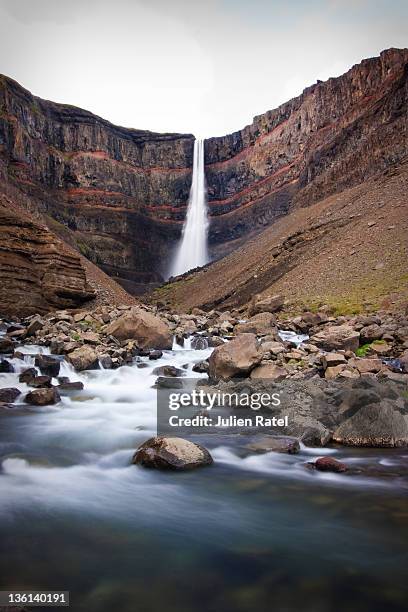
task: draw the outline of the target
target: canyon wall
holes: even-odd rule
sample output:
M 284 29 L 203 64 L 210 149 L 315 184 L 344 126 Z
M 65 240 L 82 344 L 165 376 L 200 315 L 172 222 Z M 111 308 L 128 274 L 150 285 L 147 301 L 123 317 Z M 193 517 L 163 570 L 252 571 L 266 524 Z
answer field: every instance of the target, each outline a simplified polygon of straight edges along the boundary
M 38 99 L 9 78 L 0 77 L 0 192 L 42 219 L 51 229 L 132 292 L 161 281 L 180 234 L 185 215 L 191 181 L 194 136 L 184 134 L 161 134 L 118 127 L 84 110 Z M 289 102 L 254 119 L 251 125 L 234 134 L 205 140 L 205 157 L 210 216 L 210 248 L 214 257 L 223 256 L 291 210 L 308 205 L 356 184 L 404 159 L 408 154 L 407 117 L 408 50 L 389 49 L 376 58 L 365 60 L 340 77 L 317 83 Z
M 140 283 L 158 282 L 162 278 L 161 274 L 180 234 L 190 187 L 194 139 L 193 135 L 161 134 L 118 127 L 88 112 L 74 107 L 57 104 L 36 98 L 11 79 L 0 76 L 0 189 L 9 193 L 11 188 L 19 203 L 42 215 L 55 231 L 69 232 L 71 241 L 82 253 L 132 291 Z
M 251 125 L 238 132 L 206 141 L 206 174 L 212 220 L 211 229 L 211 244 L 222 253 L 228 250 L 228 241 L 258 230 L 296 206 L 308 205 L 329 195 L 359 183 L 408 156 L 407 114 L 408 110 L 408 50 L 391 49 L 381 53 L 380 57 L 364 60 L 340 77 L 317 83 L 305 90 L 302 94 L 277 108 L 255 118 Z

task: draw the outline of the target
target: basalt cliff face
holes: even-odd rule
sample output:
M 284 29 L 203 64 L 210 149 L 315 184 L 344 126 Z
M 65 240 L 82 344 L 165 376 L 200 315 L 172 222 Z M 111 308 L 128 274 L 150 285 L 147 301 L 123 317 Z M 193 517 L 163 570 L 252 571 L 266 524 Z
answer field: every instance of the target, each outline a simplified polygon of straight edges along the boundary
M 0 77 L 0 192 L 41 219 L 53 231 L 132 292 L 161 281 L 182 229 L 191 181 L 194 139 L 192 135 L 155 133 L 118 127 L 86 111 L 36 98 L 11 79 Z M 205 140 L 205 155 L 210 217 L 210 249 L 214 257 L 224 256 L 282 216 L 360 183 L 404 159 L 408 154 L 407 119 L 408 77 L 408 50 L 389 49 L 376 58 L 365 60 L 344 75 L 309 87 L 298 97 L 256 118 L 251 125 L 231 135 Z
M 39 212 L 54 231 L 59 231 L 87 257 L 132 291 L 137 283 L 159 282 L 172 248 L 180 234 L 190 187 L 194 139 L 193 135 L 161 134 L 118 127 L 90 113 L 74 107 L 61 105 L 36 98 L 9 78 L 0 77 L 0 166 L 1 188 L 33 212 Z
M 403 159 L 408 153 L 408 50 L 391 49 L 381 53 L 380 57 L 364 60 L 340 77 L 316 84 L 308 88 L 298 97 L 269 112 L 255 118 L 251 125 L 236 133 L 206 141 L 206 175 L 212 220 L 210 241 L 217 252 L 224 253 L 228 248 L 228 241 L 239 238 L 270 224 L 293 208 L 308 205 L 359 183 Z

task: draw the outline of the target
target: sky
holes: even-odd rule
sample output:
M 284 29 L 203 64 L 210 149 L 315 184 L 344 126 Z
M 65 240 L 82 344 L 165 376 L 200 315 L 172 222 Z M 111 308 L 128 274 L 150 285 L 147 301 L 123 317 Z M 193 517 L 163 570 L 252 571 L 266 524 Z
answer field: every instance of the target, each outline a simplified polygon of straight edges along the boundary
M 65 0 L 0 0 L 0 73 L 10 76 L 39 97 L 85 108 L 119 125 L 161 132 L 192 133 L 201 138 L 231 133 L 251 123 L 253 117 L 273 108 L 297 95 L 314 82 L 342 74 L 361 59 L 378 55 L 386 47 L 408 47 L 408 0 Z

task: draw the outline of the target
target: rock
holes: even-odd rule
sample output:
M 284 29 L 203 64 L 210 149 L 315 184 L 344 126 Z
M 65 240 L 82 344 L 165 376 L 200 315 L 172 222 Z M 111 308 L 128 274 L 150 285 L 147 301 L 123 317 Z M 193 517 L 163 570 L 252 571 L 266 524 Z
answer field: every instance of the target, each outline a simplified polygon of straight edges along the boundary
M 152 350 L 149 354 L 149 360 L 156 360 L 160 359 L 163 355 L 163 352 L 160 350 Z
M 346 363 L 346 360 L 344 355 L 339 353 L 328 353 L 323 355 L 321 361 L 324 368 L 324 369 L 337 366 Z
M 3 358 L 0 362 L 0 373 L 13 373 L 14 371 L 14 367 L 8 360 L 4 359 Z
M 158 317 L 146 311 L 137 308 L 133 308 L 107 326 L 106 333 L 120 340 L 132 339 L 136 340 L 140 348 L 172 349 L 172 336 L 170 328 Z
M 330 380 L 336 377 L 345 370 L 346 366 L 345 364 L 339 364 L 339 365 L 331 367 L 327 367 L 325 371 L 325 378 Z
M 12 353 L 15 345 L 11 339 L 7 337 L 0 337 L 0 354 L 5 354 Z
M 374 341 L 370 346 L 370 353 L 373 353 L 377 355 L 389 355 L 392 351 L 392 347 L 388 344 L 385 342 Z
M 285 300 L 282 295 L 275 295 L 268 297 L 264 298 L 260 298 L 257 296 L 254 297 L 251 302 L 248 311 L 248 315 L 251 316 L 255 315 L 259 313 L 265 313 L 267 312 L 272 313 L 276 312 L 281 309 L 284 305 Z
M 239 375 L 247 375 L 256 365 L 260 363 L 263 357 L 263 352 L 254 334 L 242 333 L 231 341 L 226 343 L 219 347 L 215 348 L 209 359 L 209 374 L 212 379 L 227 379 Z
M 359 409 L 355 410 L 351 417 L 342 422 L 333 433 L 333 440 L 341 444 L 353 446 L 384 447 L 395 447 L 408 446 L 408 424 L 407 415 L 401 413 L 396 406 L 390 400 L 384 399 L 378 402 L 364 405 Z
M 185 376 L 185 371 L 181 369 L 171 365 L 165 365 L 163 366 L 157 367 L 153 370 L 153 374 L 159 376 L 172 377 L 176 377 Z
M 145 467 L 166 470 L 187 470 L 212 464 L 213 460 L 208 450 L 197 444 L 181 438 L 171 437 L 155 437 L 148 440 L 139 447 L 132 459 L 132 463 L 141 465 Z
M 224 345 L 224 340 L 218 336 L 212 336 L 209 341 L 209 346 L 213 348 Z
M 30 385 L 29 386 L 37 388 L 47 387 L 51 387 L 51 377 L 49 376 L 44 375 L 40 376 L 36 376 L 26 384 Z
M 96 345 L 100 344 L 101 339 L 98 333 L 90 331 L 89 331 L 82 333 L 81 337 L 84 342 L 88 344 Z
M 7 403 L 11 403 L 15 401 L 17 397 L 21 394 L 21 390 L 14 388 L 0 388 L 0 402 Z
M 180 379 L 172 377 L 168 377 L 160 376 L 156 379 L 155 386 L 159 388 L 163 388 L 178 389 L 183 388 L 183 383 Z
M 25 400 L 28 404 L 39 406 L 49 405 L 54 404 L 60 401 L 60 396 L 56 388 L 54 387 L 52 388 L 48 388 L 36 389 L 30 392 L 26 395 Z
M 284 379 L 288 376 L 288 372 L 282 367 L 280 367 L 271 363 L 263 364 L 261 362 L 261 365 L 257 366 L 251 371 L 250 378 L 253 379 L 268 379 L 273 381 L 278 382 Z
M 44 320 L 40 317 L 39 316 L 35 316 L 30 322 L 26 330 L 26 333 L 27 337 L 34 335 L 43 328 L 44 324 Z
M 40 370 L 42 374 L 47 375 L 51 377 L 57 377 L 59 373 L 60 369 L 60 360 L 50 356 L 46 355 L 37 355 L 35 358 L 35 364 Z
M 80 381 L 65 381 L 61 383 L 56 387 L 57 390 L 62 392 L 65 391 L 74 391 L 83 390 L 84 386 L 84 384 Z
M 277 334 L 277 330 L 275 326 L 276 321 L 274 316 L 271 313 L 265 312 L 256 315 L 252 317 L 244 323 L 237 324 L 234 330 L 236 334 L 249 333 L 260 335 L 270 335 L 275 331 L 275 340 L 280 340 Z
M 282 453 L 295 454 L 299 452 L 300 448 L 299 442 L 297 438 L 285 436 L 265 436 L 246 447 L 250 450 L 259 453 L 263 453 L 271 451 Z
M 372 324 L 362 328 L 360 331 L 361 342 L 362 344 L 366 343 L 370 343 L 381 338 L 383 334 L 383 330 L 381 328 L 378 324 Z
M 19 382 L 30 384 L 34 379 L 37 375 L 37 370 L 33 366 L 22 371 L 19 376 Z
M 347 465 L 329 456 L 320 457 L 315 461 L 314 466 L 316 470 L 325 472 L 330 471 L 328 472 L 342 473 L 346 472 L 348 469 Z
M 382 368 L 382 363 L 380 359 L 372 358 L 373 359 L 365 358 L 353 358 L 349 360 L 348 364 L 354 368 L 356 368 L 361 374 L 370 373 L 370 372 L 375 373 L 379 372 Z
M 191 348 L 194 350 L 204 350 L 208 348 L 208 339 L 205 337 L 200 336 L 196 336 L 191 339 Z
M 275 341 L 269 341 L 271 340 L 265 341 L 261 340 L 261 347 L 264 352 L 265 353 L 269 352 L 274 355 L 278 355 L 284 352 L 285 352 L 285 347 L 281 342 Z
M 99 354 L 99 359 L 100 367 L 104 369 L 112 369 L 113 365 L 113 362 L 111 356 L 107 354 L 101 354 L 100 356 Z
M 207 360 L 196 363 L 192 368 L 192 369 L 194 372 L 206 374 L 209 370 L 209 363 Z
M 89 346 L 83 346 L 70 353 L 67 357 L 68 361 L 72 364 L 74 368 L 78 371 L 97 369 L 99 368 L 99 363 L 98 356 L 95 350 Z
M 351 326 L 345 324 L 343 325 L 326 327 L 311 338 L 311 342 L 317 346 L 327 351 L 350 350 L 354 352 L 358 349 L 360 336 L 359 332 L 355 331 Z

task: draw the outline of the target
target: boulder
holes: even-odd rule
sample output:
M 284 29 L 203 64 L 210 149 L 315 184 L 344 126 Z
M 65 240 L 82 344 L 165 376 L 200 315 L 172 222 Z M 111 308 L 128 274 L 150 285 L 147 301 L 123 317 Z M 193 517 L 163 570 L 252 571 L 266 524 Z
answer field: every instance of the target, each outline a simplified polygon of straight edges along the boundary
M 300 448 L 299 442 L 297 438 L 285 436 L 265 436 L 247 446 L 249 450 L 259 453 L 264 453 L 272 451 L 282 453 L 295 454 L 299 452 Z
M 252 317 L 247 321 L 245 323 L 241 323 L 236 326 L 234 330 L 236 334 L 249 333 L 255 334 L 260 336 L 263 335 L 271 335 L 274 331 L 275 335 L 275 340 L 280 340 L 277 334 L 277 330 L 275 326 L 276 321 L 274 316 L 270 313 L 266 312 L 262 312 Z
M 67 357 L 68 360 L 73 366 L 77 371 L 96 369 L 100 368 L 99 367 L 99 363 L 98 356 L 95 350 L 89 346 L 85 345 L 77 349 L 70 353 Z
M 349 365 L 358 370 L 360 374 L 371 373 L 375 373 L 379 372 L 382 368 L 382 363 L 380 359 L 372 358 L 373 359 L 367 358 L 353 358 L 348 361 Z
M 0 354 L 5 354 L 12 353 L 15 345 L 11 339 L 7 337 L 0 337 Z
M 111 323 L 106 329 L 106 333 L 120 340 L 135 339 L 140 348 L 172 349 L 172 336 L 171 331 L 167 324 L 158 317 L 146 311 L 137 308 L 133 308 Z
M 37 370 L 33 366 L 22 371 L 19 376 L 19 382 L 30 384 L 34 379 L 37 375 Z
M 42 374 L 52 377 L 57 377 L 59 373 L 60 369 L 60 360 L 54 357 L 47 355 L 37 355 L 35 358 L 35 364 L 40 370 Z
M 153 374 L 158 375 L 156 376 L 174 377 L 185 376 L 185 370 L 183 370 L 174 366 L 170 365 L 166 365 L 158 367 L 157 367 L 153 370 Z
M 284 345 L 280 342 L 276 341 L 262 341 L 261 339 L 261 347 L 265 354 L 266 353 L 268 352 L 274 355 L 278 355 L 282 353 L 286 350 Z
M 47 387 L 51 387 L 51 377 L 49 376 L 44 375 L 40 376 L 36 376 L 30 380 L 27 384 L 32 387 L 38 388 Z
M 359 345 L 360 334 L 348 325 L 344 324 L 337 326 L 328 326 L 316 334 L 310 339 L 312 343 L 321 348 L 328 351 L 349 350 L 354 352 L 358 349 Z
M 212 464 L 213 460 L 208 450 L 201 446 L 185 439 L 174 437 L 155 437 L 148 440 L 139 447 L 133 457 L 132 463 L 141 465 L 145 467 L 166 470 L 187 470 Z
M 284 379 L 288 376 L 287 370 L 272 363 L 265 363 L 255 367 L 251 372 L 250 377 L 253 379 L 268 379 L 277 382 Z
M 160 359 L 163 355 L 163 354 L 161 350 L 152 350 L 149 354 L 149 360 L 156 360 Z
M 334 458 L 327 456 L 323 457 L 319 457 L 314 464 L 315 469 L 319 471 L 327 472 L 343 473 L 347 471 L 348 469 L 347 465 L 339 461 Z
M 372 324 L 362 328 L 360 331 L 361 343 L 370 343 L 374 341 L 382 338 L 383 332 L 382 328 L 377 324 Z
M 323 355 L 321 360 L 323 365 L 324 369 L 337 366 L 346 363 L 346 360 L 344 355 L 339 353 L 328 353 Z
M 44 324 L 44 322 L 42 318 L 38 316 L 35 316 L 30 322 L 26 330 L 26 334 L 27 336 L 31 336 L 35 334 L 35 333 L 43 328 Z
M 21 394 L 20 390 L 16 388 L 1 388 L 0 391 L 0 402 L 7 403 L 11 403 L 15 401 L 17 397 Z
M 352 416 L 341 423 L 334 432 L 333 436 L 333 440 L 341 444 L 353 446 L 376 447 L 397 447 L 408 446 L 408 416 L 399 411 L 394 403 L 386 399 L 384 399 L 375 403 L 367 404 L 356 410 Z
M 192 367 L 192 369 L 194 372 L 206 374 L 209 370 L 209 362 L 205 360 L 197 363 Z
M 261 313 L 267 312 L 272 313 L 276 312 L 281 309 L 284 305 L 285 300 L 282 295 L 276 295 L 263 298 L 259 298 L 258 296 L 254 296 L 249 306 L 248 311 L 248 315 L 251 316 Z
M 55 388 L 59 389 L 57 390 L 62 392 L 67 391 L 74 391 L 83 390 L 84 386 L 84 384 L 80 381 L 63 381 Z
M 255 335 L 244 333 L 238 336 L 231 341 L 215 348 L 209 359 L 209 374 L 212 379 L 228 379 L 240 375 L 247 375 L 254 367 L 260 363 L 263 357 L 263 352 Z
M 3 358 L 0 362 L 0 373 L 13 373 L 14 371 L 14 367 L 8 360 L 4 359 Z
M 28 393 L 25 398 L 25 401 L 29 404 L 37 406 L 41 406 L 54 404 L 60 401 L 60 396 L 56 388 L 43 388 L 39 389 L 36 389 Z

